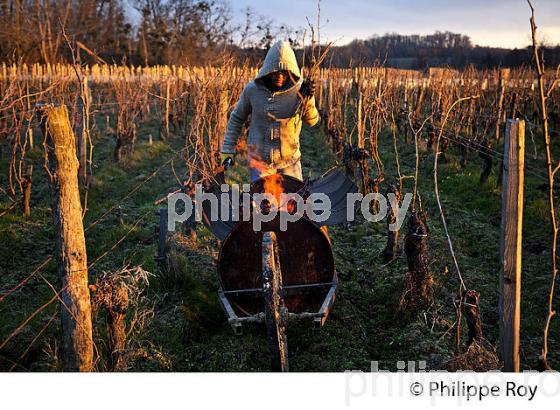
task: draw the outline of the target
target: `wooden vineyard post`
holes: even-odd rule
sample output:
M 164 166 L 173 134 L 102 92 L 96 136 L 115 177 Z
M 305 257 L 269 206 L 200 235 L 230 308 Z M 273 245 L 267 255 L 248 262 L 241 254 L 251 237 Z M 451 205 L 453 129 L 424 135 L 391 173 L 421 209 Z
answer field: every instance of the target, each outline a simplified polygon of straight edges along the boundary
M 78 151 L 80 167 L 79 172 L 81 182 L 85 185 L 87 180 L 87 145 L 90 138 L 90 123 L 89 119 L 90 105 L 90 94 L 87 75 L 82 79 L 82 127 L 81 132 L 78 136 L 79 143 L 78 146 Z
M 502 118 L 504 115 L 504 105 L 505 93 L 510 75 L 510 69 L 501 69 L 499 73 L 498 84 L 497 116 L 496 120 L 495 129 L 495 140 L 498 141 L 500 140 L 500 129 L 502 125 Z M 502 160 L 502 164 L 497 181 L 500 186 L 503 181 L 503 171 L 504 167 L 503 162 L 505 160 Z
M 169 137 L 169 125 L 170 105 L 170 81 L 168 78 L 166 81 L 166 88 L 165 109 L 165 138 L 168 139 Z
M 168 229 L 167 228 L 168 221 L 167 220 L 167 208 L 161 207 L 158 212 L 159 217 L 158 240 L 158 252 L 156 258 L 155 258 L 159 265 L 162 270 L 165 270 L 167 266 L 167 254 L 166 250 Z
M 362 194 L 365 195 L 368 193 L 369 185 L 367 158 L 365 148 L 365 120 L 363 116 L 363 95 L 361 91 L 361 86 L 358 77 L 357 87 L 358 91 L 357 112 L 357 126 L 358 140 L 357 142 L 359 150 L 359 154 L 354 156 L 358 166 L 360 177 L 359 186 Z M 374 202 L 374 206 L 376 206 L 377 202 Z
M 495 138 L 497 142 L 500 138 L 500 130 L 502 122 L 503 110 L 504 105 L 505 93 L 510 75 L 510 69 L 501 69 L 499 73 L 498 86 L 497 116 L 496 120 L 495 131 Z
M 191 214 L 183 224 L 183 232 L 186 236 L 192 240 L 196 240 L 196 223 L 195 212 L 192 212 Z M 194 185 L 186 183 L 183 186 L 183 194 L 190 196 L 192 199 L 195 193 L 194 190 Z
M 61 280 L 61 299 L 64 305 L 61 309 L 63 364 L 64 371 L 91 371 L 93 366 L 93 346 L 90 296 L 88 286 L 88 273 L 86 247 L 82 219 L 82 209 L 78 184 L 78 162 L 76 154 L 75 137 L 70 124 L 67 107 L 63 105 L 56 107 L 47 105 L 38 107 L 45 136 L 48 161 L 47 172 L 50 178 L 52 197 L 52 212 L 55 229 L 57 262 Z
M 77 108 L 79 119 L 75 130 L 77 139 L 77 152 L 79 163 L 79 182 L 85 186 L 87 178 L 87 145 L 89 137 L 89 94 L 88 81 L 87 77 L 84 77 L 81 86 L 81 96 L 78 100 L 76 109 Z
M 23 193 L 22 208 L 25 218 L 29 218 L 31 213 L 30 204 L 32 181 L 33 165 L 29 165 L 22 181 Z
M 500 275 L 499 311 L 500 319 L 500 351 L 504 364 L 504 371 L 519 372 L 520 314 L 521 280 L 521 256 L 523 201 L 525 135 L 525 124 L 523 120 L 507 120 L 504 151 L 501 234 L 500 243 L 501 270 Z
M 28 131 L 28 139 L 29 149 L 33 150 L 34 146 L 33 129 L 30 127 L 29 126 L 27 133 Z

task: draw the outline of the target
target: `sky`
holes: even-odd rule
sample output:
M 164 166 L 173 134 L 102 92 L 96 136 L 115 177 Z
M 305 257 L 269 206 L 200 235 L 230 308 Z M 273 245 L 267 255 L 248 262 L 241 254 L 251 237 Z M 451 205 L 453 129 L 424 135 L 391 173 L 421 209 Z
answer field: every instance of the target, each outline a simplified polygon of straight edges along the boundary
M 321 38 L 330 41 L 336 40 L 336 45 L 343 45 L 356 38 L 365 39 L 374 34 L 381 35 L 388 32 L 396 32 L 402 34 L 430 34 L 437 30 L 454 32 L 468 35 L 475 45 L 514 48 L 522 48 L 530 44 L 530 10 L 526 0 L 335 0 L 321 0 Z M 231 8 L 235 19 L 240 22 L 244 20 L 245 10 L 248 6 L 257 14 L 273 18 L 276 22 L 304 28 L 308 27 L 306 17 L 315 24 L 317 17 L 317 0 L 230 0 Z M 553 44 L 560 44 L 560 0 L 532 0 L 535 11 L 535 17 L 538 28 L 539 38 Z

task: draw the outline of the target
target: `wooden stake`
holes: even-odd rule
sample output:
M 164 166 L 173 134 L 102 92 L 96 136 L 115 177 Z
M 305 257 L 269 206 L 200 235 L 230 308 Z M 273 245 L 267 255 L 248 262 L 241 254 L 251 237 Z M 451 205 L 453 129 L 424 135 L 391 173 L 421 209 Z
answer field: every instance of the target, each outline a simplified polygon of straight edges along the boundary
M 170 103 L 170 83 L 169 79 L 167 79 L 166 84 L 166 91 L 165 110 L 166 108 L 165 120 L 166 124 L 165 125 L 165 139 L 169 138 L 169 123 Z
M 520 324 L 521 272 L 523 198 L 525 135 L 525 124 L 523 120 L 507 120 L 506 135 L 504 149 L 503 183 L 502 198 L 502 214 L 500 248 L 501 262 L 499 303 L 500 323 L 500 353 L 504 362 L 504 371 L 518 372 L 520 368 L 519 358 Z
M 28 129 L 28 139 L 29 149 L 32 150 L 33 150 L 34 146 L 33 131 L 33 130 L 30 126 Z
M 505 92 L 509 78 L 510 74 L 510 69 L 501 69 L 499 73 L 498 86 L 497 116 L 496 120 L 495 129 L 495 140 L 499 142 L 500 136 L 500 130 L 502 123 L 502 119 L 504 111 L 504 106 Z M 498 185 L 501 185 L 503 178 L 503 170 L 504 168 L 502 159 L 502 165 L 500 169 L 498 180 Z
M 81 132 L 78 136 L 78 153 L 80 166 L 79 175 L 81 183 L 85 185 L 87 180 L 87 145 L 90 138 L 90 120 L 89 116 L 90 108 L 90 94 L 88 82 L 88 77 L 84 76 L 82 84 L 82 125 Z
M 196 232 L 196 226 L 195 211 L 189 217 L 183 224 L 183 231 L 185 235 L 189 238 L 194 241 L 197 237 Z M 194 186 L 185 183 L 183 186 L 183 193 L 192 197 L 194 196 Z
M 79 114 L 81 117 L 75 129 L 77 138 L 77 153 L 79 164 L 79 169 L 78 174 L 80 183 L 84 184 L 86 180 L 86 166 L 87 150 L 86 146 L 87 142 L 87 137 L 83 134 L 85 134 L 84 128 L 84 117 L 83 119 L 84 107 L 83 100 L 79 98 L 77 105 L 77 111 L 81 113 Z
M 51 105 L 38 107 L 46 140 L 48 164 L 46 168 L 51 183 L 53 219 L 55 228 L 57 262 L 62 286 L 61 296 L 64 306 L 61 311 L 63 360 L 64 371 L 91 371 L 93 367 L 93 346 L 90 296 L 88 288 L 88 276 L 87 257 L 82 217 L 82 210 L 78 185 L 78 163 L 75 147 L 75 137 L 70 124 L 67 107 L 63 105 L 55 108 Z
M 499 86 L 498 93 L 496 125 L 495 126 L 495 138 L 497 142 L 500 138 L 500 130 L 502 122 L 503 110 L 504 100 L 505 96 L 505 92 L 510 75 L 510 69 L 501 69 L 499 73 L 498 86 Z
M 155 260 L 159 263 L 161 269 L 165 271 L 167 264 L 167 236 L 168 232 L 167 225 L 167 208 L 163 207 L 159 209 L 159 219 L 158 242 L 158 253 Z
M 23 198 L 22 203 L 23 211 L 25 218 L 30 218 L 30 198 L 31 194 L 32 180 L 33 167 L 31 164 L 27 169 L 27 171 L 23 178 L 22 184 L 23 188 Z

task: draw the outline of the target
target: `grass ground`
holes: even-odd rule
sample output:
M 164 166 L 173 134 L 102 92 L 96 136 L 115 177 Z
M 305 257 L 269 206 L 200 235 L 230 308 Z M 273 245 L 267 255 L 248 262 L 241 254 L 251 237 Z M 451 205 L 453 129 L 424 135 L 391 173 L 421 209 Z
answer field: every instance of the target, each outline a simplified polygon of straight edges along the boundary
M 142 308 L 152 313 L 150 323 L 136 335 L 131 345 L 137 353 L 131 364 L 131 370 L 178 371 L 268 371 L 269 363 L 264 325 L 248 326 L 241 337 L 235 336 L 226 321 L 217 299 L 218 280 L 215 271 L 218 243 L 205 228 L 199 227 L 196 243 L 176 234 L 170 240 L 171 272 L 160 274 L 154 260 L 157 244 L 155 232 L 158 219 L 154 202 L 176 188 L 176 181 L 170 166 L 165 167 L 124 201 L 119 200 L 172 157 L 182 144 L 181 138 L 147 144 L 147 133 L 156 134 L 156 124 L 141 125 L 136 150 L 124 165 L 112 163 L 113 139 L 107 136 L 98 137 L 94 153 L 95 176 L 84 224 L 88 226 L 112 206 L 121 205 L 122 224 L 113 211 L 86 233 L 88 260 L 93 261 L 110 251 L 90 268 L 90 280 L 94 281 L 104 270 L 115 270 L 126 265 L 139 265 L 154 274 L 144 295 Z M 407 266 L 404 253 L 387 265 L 380 258 L 386 239 L 385 222 L 330 228 L 340 285 L 336 302 L 325 326 L 319 330 L 305 324 L 290 324 L 288 332 L 290 367 L 292 371 L 341 371 L 351 369 L 369 370 L 373 359 L 379 361 L 380 368 L 396 370 L 397 361 L 426 361 L 429 368 L 436 368 L 454 356 L 456 315 L 451 301 L 458 288 L 457 276 L 452 265 L 433 193 L 433 154 L 422 151 L 419 191 L 428 214 L 430 257 L 436 292 L 429 307 L 418 312 L 399 309 Z M 501 193 L 493 173 L 488 183 L 479 184 L 479 160 L 475 152 L 466 168 L 461 167 L 453 154 L 440 168 L 440 191 L 459 264 L 467 287 L 481 292 L 481 311 L 486 338 L 496 346 L 498 335 L 498 312 L 499 238 Z M 540 352 L 550 274 L 545 193 L 538 187 L 543 182 L 528 174 L 526 184 L 523 255 L 522 343 L 522 368 L 534 368 Z M 4 293 L 22 280 L 45 258 L 53 254 L 54 246 L 49 190 L 44 173 L 40 149 L 29 154 L 35 163 L 31 219 L 25 220 L 17 210 L 0 217 L 0 293 Z M 6 370 L 13 366 L 20 370 L 60 370 L 60 357 L 58 349 L 59 322 L 55 319 L 22 358 L 23 353 L 58 308 L 53 304 L 29 322 L 0 352 L 0 369 Z M 0 303 L 0 339 L 4 340 L 22 321 L 51 297 L 51 290 L 37 275 L 21 289 Z M 302 142 L 304 174 L 319 175 L 334 165 L 335 161 L 320 130 L 303 129 Z M 391 133 L 382 133 L 380 147 L 388 181 L 394 181 L 396 170 Z M 402 175 L 413 175 L 414 146 L 398 140 Z M 558 366 L 559 325 L 554 320 L 550 343 L 552 365 Z M 102 355 L 97 366 L 103 370 L 103 319 L 99 315 L 95 320 L 96 342 Z M 247 171 L 239 164 L 227 176 L 232 182 L 247 181 Z M 57 285 L 56 266 L 52 262 L 41 272 L 47 280 Z M 0 186 L 6 186 L 6 161 L 3 157 Z M 412 178 L 404 179 L 404 192 L 412 192 Z M 126 239 L 112 250 L 113 245 L 126 233 Z M 173 166 L 180 171 L 181 165 L 178 156 Z M 1 197 L 0 210 L 9 204 Z

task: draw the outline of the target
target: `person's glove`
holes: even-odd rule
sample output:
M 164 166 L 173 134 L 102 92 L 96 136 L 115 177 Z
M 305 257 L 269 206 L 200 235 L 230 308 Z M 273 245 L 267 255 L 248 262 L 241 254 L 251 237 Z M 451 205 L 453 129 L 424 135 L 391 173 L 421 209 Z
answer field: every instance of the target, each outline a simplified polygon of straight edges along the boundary
M 308 79 L 304 80 L 299 90 L 303 97 L 307 97 L 311 98 L 315 95 L 315 91 L 316 85 L 314 80 L 308 78 Z
M 222 153 L 220 154 L 221 160 L 221 165 L 225 167 L 223 168 L 228 168 L 233 165 L 234 165 L 234 154 L 228 153 Z

